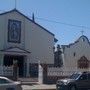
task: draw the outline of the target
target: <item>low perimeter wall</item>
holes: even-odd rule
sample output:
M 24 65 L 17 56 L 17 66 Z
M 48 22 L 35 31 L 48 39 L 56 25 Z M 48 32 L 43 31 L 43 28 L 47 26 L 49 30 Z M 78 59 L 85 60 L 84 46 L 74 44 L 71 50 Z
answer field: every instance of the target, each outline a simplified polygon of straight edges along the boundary
M 46 66 L 48 67 L 45 66 L 43 69 L 43 83 L 48 84 L 55 84 L 58 79 L 61 79 L 69 77 L 71 75 L 77 71 L 68 71 L 70 70 L 64 71 L 63 68 L 57 67 L 50 67 Z

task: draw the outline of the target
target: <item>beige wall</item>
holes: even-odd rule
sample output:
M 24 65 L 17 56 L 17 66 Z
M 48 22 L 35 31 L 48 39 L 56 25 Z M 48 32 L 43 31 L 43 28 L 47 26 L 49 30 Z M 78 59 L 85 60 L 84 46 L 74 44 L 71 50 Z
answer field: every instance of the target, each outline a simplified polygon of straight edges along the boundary
M 77 41 L 78 42 L 74 43 L 68 47 L 66 46 L 65 45 L 64 54 L 64 66 L 65 70 L 79 70 L 77 67 L 77 61 L 83 56 L 85 56 L 89 61 L 90 59 L 90 45 L 89 41 L 85 36 L 81 36 Z M 75 56 L 73 55 L 75 51 L 76 55 Z M 85 40 L 86 41 L 83 41 L 83 37 Z M 83 68 L 83 70 L 84 70 L 84 69 Z
M 36 62 L 40 61 L 42 63 L 54 63 L 53 47 L 54 45 L 54 35 L 51 34 L 44 30 L 42 30 L 44 29 L 40 27 L 29 20 L 23 16 L 16 12 L 10 12 L 12 13 L 8 13 L 6 14 L 0 15 L 0 35 L 1 33 L 0 38 L 0 49 L 2 49 L 7 48 L 11 46 L 16 46 L 27 50 L 31 52 L 29 56 L 28 55 L 29 62 L 35 63 Z M 21 21 L 21 43 L 17 44 L 19 43 L 8 43 L 7 40 L 8 24 L 8 19 L 12 19 Z

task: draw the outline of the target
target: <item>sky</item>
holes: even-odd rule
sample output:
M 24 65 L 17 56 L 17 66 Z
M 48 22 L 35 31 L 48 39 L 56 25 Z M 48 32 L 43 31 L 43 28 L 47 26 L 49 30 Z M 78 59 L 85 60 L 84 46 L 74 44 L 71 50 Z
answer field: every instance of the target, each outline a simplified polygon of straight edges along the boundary
M 55 34 L 55 38 L 59 39 L 58 40 L 57 44 L 63 45 L 67 45 L 74 42 L 82 35 L 81 31 L 84 31 L 83 35 L 87 36 L 89 40 L 90 38 L 90 0 L 16 0 L 16 9 L 18 10 L 30 18 L 31 18 L 33 13 L 34 13 L 36 23 L 40 24 L 42 26 L 54 34 Z M 3 12 L 14 9 L 15 7 L 15 0 L 0 0 L 0 12 Z

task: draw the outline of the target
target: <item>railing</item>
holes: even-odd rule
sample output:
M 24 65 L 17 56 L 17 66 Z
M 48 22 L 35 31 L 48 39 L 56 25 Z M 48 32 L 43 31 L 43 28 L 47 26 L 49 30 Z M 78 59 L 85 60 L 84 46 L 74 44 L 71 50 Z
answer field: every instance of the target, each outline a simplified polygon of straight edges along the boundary
M 0 75 L 7 76 L 13 76 L 13 66 L 8 67 L 10 66 L 0 66 Z
M 68 70 L 66 71 L 61 68 L 55 67 L 51 67 L 50 69 L 50 66 L 47 70 L 47 75 L 50 76 L 69 76 L 76 72 L 77 71 L 70 71 Z
M 0 66 L 0 75 L 3 75 L 3 68 L 4 67 Z

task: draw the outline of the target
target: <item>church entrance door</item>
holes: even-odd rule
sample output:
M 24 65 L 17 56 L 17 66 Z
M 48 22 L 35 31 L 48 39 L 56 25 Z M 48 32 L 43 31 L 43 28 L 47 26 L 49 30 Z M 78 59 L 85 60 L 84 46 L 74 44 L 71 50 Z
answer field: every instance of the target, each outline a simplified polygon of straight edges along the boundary
M 14 60 L 18 61 L 17 62 L 18 71 L 18 75 L 19 77 L 23 77 L 24 75 L 24 56 L 11 55 L 6 55 L 5 54 L 4 59 L 3 65 L 6 66 L 12 66 L 14 64 Z

